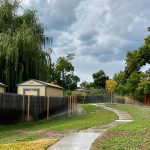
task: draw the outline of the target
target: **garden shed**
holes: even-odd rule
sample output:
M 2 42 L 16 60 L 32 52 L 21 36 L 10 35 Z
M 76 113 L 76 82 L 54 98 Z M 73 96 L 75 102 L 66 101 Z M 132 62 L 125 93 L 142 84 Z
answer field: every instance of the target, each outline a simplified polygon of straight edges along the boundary
M 6 85 L 1 83 L 0 84 L 0 93 L 5 93 L 6 89 Z
M 41 81 L 33 79 L 29 80 L 17 85 L 17 93 L 23 95 L 27 95 L 42 96 L 60 97 L 62 97 L 64 94 L 64 90 L 63 88 L 59 86 L 54 84 Z

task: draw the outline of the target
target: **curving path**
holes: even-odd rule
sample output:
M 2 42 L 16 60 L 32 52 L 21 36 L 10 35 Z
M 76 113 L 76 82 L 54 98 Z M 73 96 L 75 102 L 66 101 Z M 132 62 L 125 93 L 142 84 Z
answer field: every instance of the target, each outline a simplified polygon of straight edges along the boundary
M 116 125 L 121 123 L 132 122 L 133 120 L 133 119 L 130 115 L 125 112 L 121 111 L 118 110 L 113 108 L 107 107 L 101 104 L 91 104 L 97 107 L 99 107 L 108 110 L 112 111 L 118 115 L 119 119 L 111 123 L 107 124 L 97 127 L 95 127 L 80 131 L 76 133 L 73 133 L 61 139 L 59 142 L 48 148 L 48 150 L 89 150 L 92 144 L 95 140 L 98 137 L 103 135 L 105 131 L 106 131 L 110 128 Z

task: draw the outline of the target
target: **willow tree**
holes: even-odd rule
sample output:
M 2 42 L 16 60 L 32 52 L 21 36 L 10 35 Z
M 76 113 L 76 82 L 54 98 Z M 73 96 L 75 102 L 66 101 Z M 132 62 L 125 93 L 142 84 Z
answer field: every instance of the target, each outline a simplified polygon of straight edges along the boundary
M 3 0 L 1 1 L 0 2 L 0 82 L 6 83 L 8 86 L 8 91 L 11 92 L 15 92 L 16 88 L 16 84 L 25 80 L 27 80 L 31 78 L 34 78 L 42 80 L 47 80 L 48 72 L 48 63 L 50 63 L 48 60 L 49 57 L 47 51 L 42 50 L 45 43 L 49 41 L 49 37 L 48 39 L 44 34 L 44 27 L 39 21 L 35 11 L 31 10 L 25 10 L 22 15 L 18 15 L 17 10 L 18 12 L 18 8 L 21 8 L 20 5 L 19 1 L 15 0 L 13 1 L 7 0 Z

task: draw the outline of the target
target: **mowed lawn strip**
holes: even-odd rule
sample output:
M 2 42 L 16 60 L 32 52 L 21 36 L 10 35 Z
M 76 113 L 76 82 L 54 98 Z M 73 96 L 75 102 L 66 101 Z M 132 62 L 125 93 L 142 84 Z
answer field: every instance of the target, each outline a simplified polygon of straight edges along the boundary
M 40 139 L 50 138 L 52 138 L 47 135 L 36 133 L 31 133 L 31 131 L 43 130 L 52 131 L 62 132 L 74 130 L 76 131 L 84 129 L 103 124 L 111 122 L 117 119 L 117 115 L 114 113 L 110 111 L 104 110 L 100 108 L 91 105 L 85 104 L 79 106 L 80 113 L 75 114 L 70 116 L 67 115 L 50 119 L 48 120 L 44 120 L 35 122 L 31 122 L 21 123 L 14 125 L 1 125 L 0 128 L 0 143 L 1 147 L 6 147 L 7 148 L 9 143 L 12 147 L 17 147 L 20 145 L 25 145 L 27 144 L 22 144 L 22 142 L 27 142 L 31 141 L 33 142 Z M 24 131 L 25 129 L 26 133 L 19 131 Z
M 133 117 L 135 121 L 131 122 L 132 123 L 127 123 L 115 126 L 106 132 L 102 138 L 99 137 L 93 144 L 91 150 L 101 150 L 99 149 L 106 150 L 128 150 L 132 149 L 141 150 L 141 149 L 145 150 L 150 149 L 150 107 L 146 106 L 133 105 L 117 104 L 107 104 L 106 106 L 112 107 L 117 109 L 120 110 L 124 111 L 128 113 Z
M 11 143 L 16 142 L 22 142 L 26 141 L 24 142 L 32 141 L 36 139 L 46 138 L 48 136 L 44 135 L 35 133 L 20 133 L 13 131 L 8 131 L 10 132 L 6 132 L 0 133 L 0 145 L 3 144 Z

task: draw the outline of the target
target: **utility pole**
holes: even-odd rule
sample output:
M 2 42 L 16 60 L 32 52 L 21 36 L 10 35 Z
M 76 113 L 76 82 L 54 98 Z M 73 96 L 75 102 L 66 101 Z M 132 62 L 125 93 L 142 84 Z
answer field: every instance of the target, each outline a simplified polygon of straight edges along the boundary
M 110 91 L 111 93 L 111 105 L 113 101 L 112 96 L 112 90 Z

